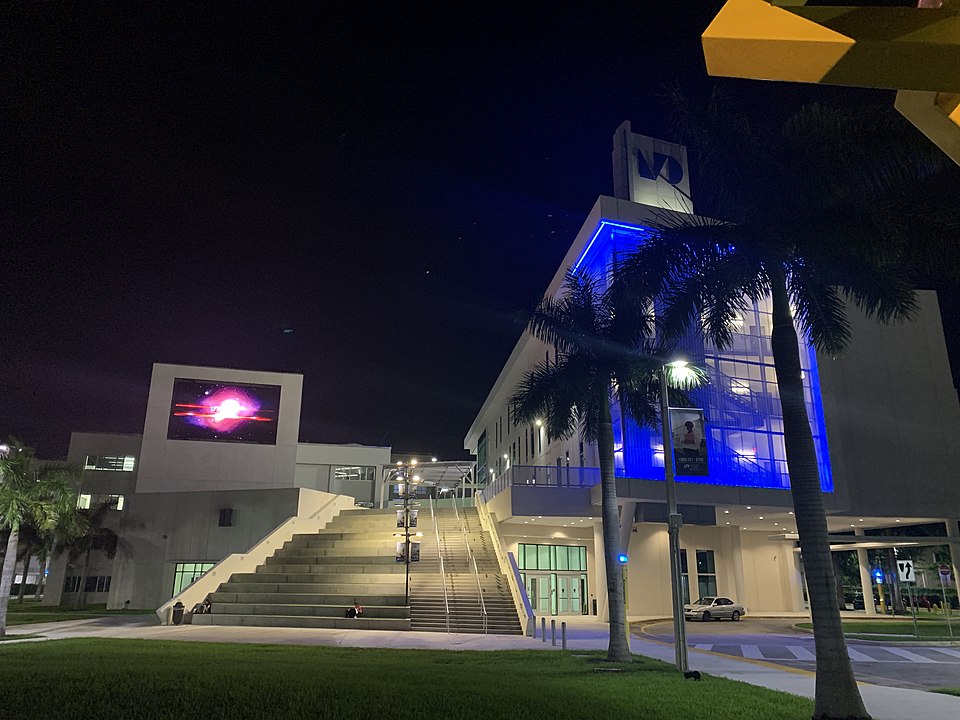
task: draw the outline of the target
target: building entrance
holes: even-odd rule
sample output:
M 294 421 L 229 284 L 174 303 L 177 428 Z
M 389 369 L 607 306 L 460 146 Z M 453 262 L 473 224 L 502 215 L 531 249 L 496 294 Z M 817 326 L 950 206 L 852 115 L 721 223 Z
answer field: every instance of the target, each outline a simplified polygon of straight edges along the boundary
M 575 615 L 587 614 L 587 575 L 580 573 L 525 573 L 525 586 L 532 607 L 536 615 Z

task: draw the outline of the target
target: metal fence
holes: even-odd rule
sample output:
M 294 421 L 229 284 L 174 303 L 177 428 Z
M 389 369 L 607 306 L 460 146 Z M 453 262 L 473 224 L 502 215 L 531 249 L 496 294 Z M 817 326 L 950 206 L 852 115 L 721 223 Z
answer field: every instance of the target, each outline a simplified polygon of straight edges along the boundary
M 600 468 L 584 467 L 512 465 L 483 489 L 482 494 L 485 501 L 489 501 L 506 487 L 519 485 L 528 486 L 567 488 L 590 488 L 600 483 Z

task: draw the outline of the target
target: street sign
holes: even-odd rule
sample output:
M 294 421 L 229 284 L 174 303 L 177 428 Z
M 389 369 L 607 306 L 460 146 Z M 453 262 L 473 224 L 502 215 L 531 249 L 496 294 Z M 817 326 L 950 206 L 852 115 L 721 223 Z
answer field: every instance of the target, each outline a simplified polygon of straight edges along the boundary
M 940 578 L 941 584 L 946 585 L 952 584 L 951 569 L 949 565 L 942 564 L 938 566 L 938 571 Z
M 900 582 L 915 582 L 914 565 L 912 560 L 896 560 Z

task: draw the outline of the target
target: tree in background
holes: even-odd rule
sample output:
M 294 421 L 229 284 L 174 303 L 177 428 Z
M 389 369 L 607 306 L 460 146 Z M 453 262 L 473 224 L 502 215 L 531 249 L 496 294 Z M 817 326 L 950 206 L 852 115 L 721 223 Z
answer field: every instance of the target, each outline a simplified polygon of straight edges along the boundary
M 528 372 L 511 400 L 514 423 L 529 424 L 541 419 L 551 437 L 565 438 L 578 431 L 582 439 L 597 444 L 601 476 L 603 545 L 610 618 L 608 660 L 618 662 L 631 660 L 620 555 L 620 520 L 617 503 L 611 402 L 619 402 L 623 413 L 643 425 L 658 428 L 660 381 L 667 349 L 654 344 L 654 318 L 636 308 L 619 308 L 613 296 L 587 271 L 568 271 L 560 298 L 543 298 L 527 325 L 532 335 L 557 349 L 555 362 L 542 362 Z M 693 367 L 688 374 L 672 383 L 682 389 L 696 384 L 705 376 Z
M 79 583 L 75 599 L 75 608 L 83 608 L 86 591 L 86 580 L 90 557 L 92 551 L 99 551 L 111 559 L 115 557 L 119 540 L 115 531 L 106 525 L 110 512 L 116 508 L 117 501 L 113 499 L 94 507 L 76 509 L 69 518 L 69 522 L 64 524 L 59 530 L 59 538 L 54 547 L 54 556 L 67 551 L 69 564 L 75 564 L 78 559 L 83 558 L 80 568 Z
M 33 523 L 39 528 L 45 530 L 53 528 L 76 504 L 76 494 L 71 482 L 78 478 L 79 472 L 76 468 L 51 466 L 37 468 L 32 449 L 25 447 L 15 438 L 11 437 L 0 449 L 0 528 L 8 530 L 8 534 L 2 570 L 0 574 L 0 637 L 5 636 L 7 612 L 18 554 L 18 547 L 21 527 L 26 523 Z

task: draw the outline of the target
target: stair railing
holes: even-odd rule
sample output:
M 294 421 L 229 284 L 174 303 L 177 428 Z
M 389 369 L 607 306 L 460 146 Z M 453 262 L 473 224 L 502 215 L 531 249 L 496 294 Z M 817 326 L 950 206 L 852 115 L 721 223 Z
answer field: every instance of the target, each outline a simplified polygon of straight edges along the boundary
M 481 523 L 481 527 L 489 533 L 500 568 L 506 579 L 513 598 L 520 625 L 525 635 L 533 638 L 535 630 L 535 619 L 533 609 L 513 554 L 506 550 L 506 545 L 501 536 L 499 528 L 491 515 L 485 499 L 480 495 L 476 504 Z
M 457 503 L 455 494 L 454 493 L 453 504 L 455 513 L 462 535 L 468 558 L 468 565 L 472 564 L 473 573 L 477 584 L 480 611 L 484 635 L 488 633 L 488 616 L 486 608 L 476 559 L 470 547 L 467 536 L 465 511 L 462 518 L 457 509 Z
M 441 546 L 438 524 L 436 516 L 434 512 L 434 501 L 432 497 L 428 500 L 435 533 L 440 567 L 440 574 L 441 586 L 443 590 L 445 614 L 445 623 L 446 631 L 449 635 L 450 629 L 450 615 L 445 576 L 443 556 Z

